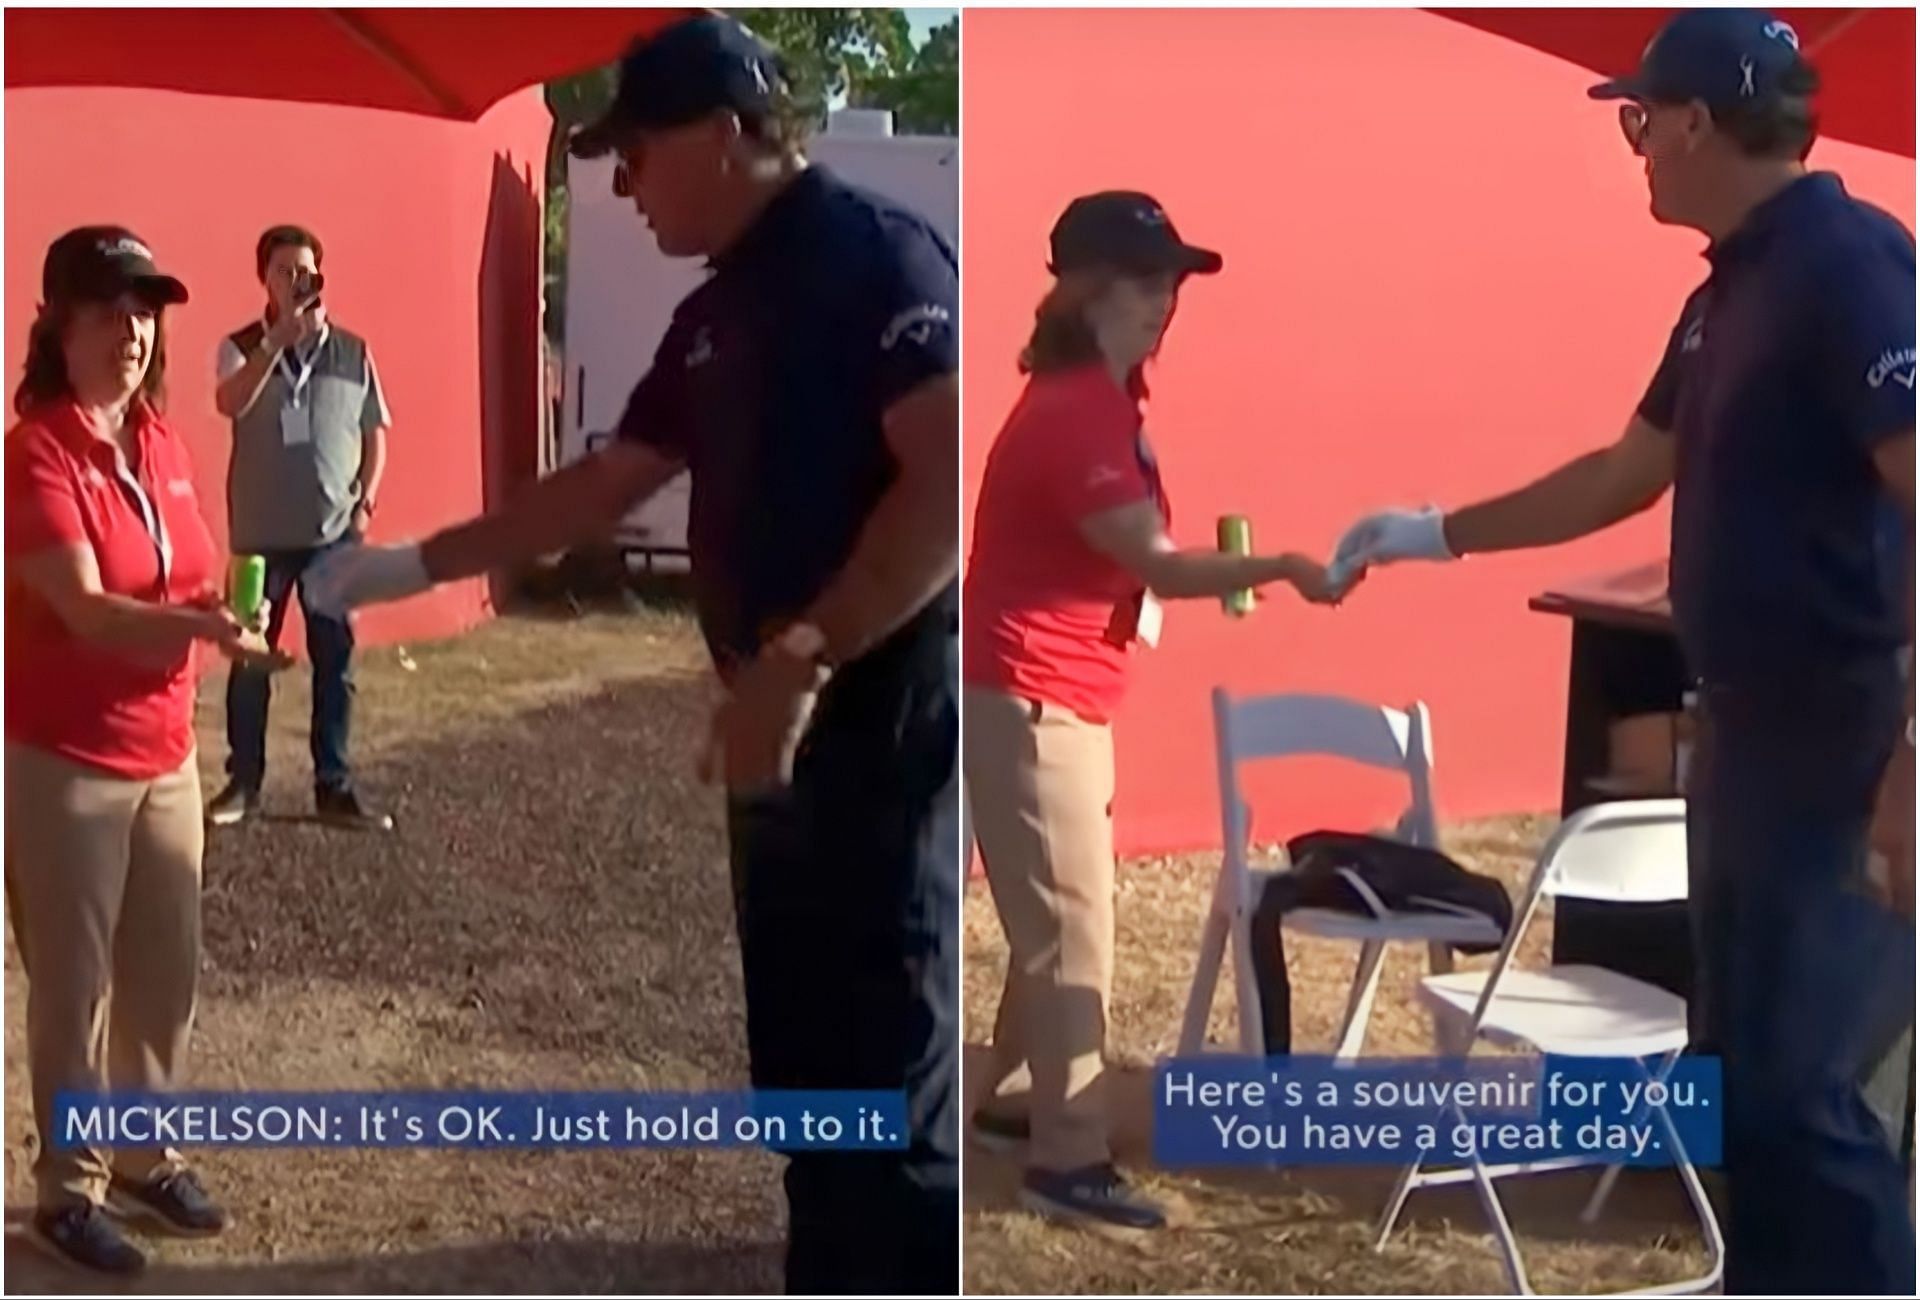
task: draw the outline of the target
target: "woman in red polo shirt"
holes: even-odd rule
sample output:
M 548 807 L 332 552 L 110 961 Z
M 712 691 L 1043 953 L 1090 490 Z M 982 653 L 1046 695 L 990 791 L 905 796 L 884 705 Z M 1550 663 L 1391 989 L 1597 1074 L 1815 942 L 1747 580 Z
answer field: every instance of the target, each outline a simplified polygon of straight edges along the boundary
M 158 272 L 145 245 L 121 227 L 87 227 L 53 243 L 43 268 L 43 306 L 31 332 L 16 408 L 21 419 L 5 438 L 5 876 L 8 905 L 28 978 L 28 1052 L 39 1144 L 32 1238 L 71 1263 L 111 1274 L 137 1272 L 145 1258 L 100 1210 L 104 1202 L 183 1234 L 217 1233 L 225 1216 L 170 1150 L 55 1149 L 53 1104 L 60 1089 L 164 1091 L 179 1084 L 186 1058 L 198 967 L 202 812 L 192 725 L 195 642 L 209 642 L 234 657 L 265 656 L 266 645 L 220 606 L 215 549 L 199 510 L 185 446 L 159 417 L 165 357 L 162 310 L 188 296 L 181 282 Z
M 1322 566 L 1300 555 L 1240 556 L 1177 548 L 1168 535 L 1170 509 L 1142 428 L 1143 367 L 1158 347 L 1185 277 L 1219 271 L 1219 255 L 1183 244 L 1159 204 L 1141 193 L 1101 193 L 1072 202 L 1051 233 L 1053 288 L 1041 305 L 1023 367 L 1031 379 L 993 446 L 982 480 L 964 593 L 965 775 L 975 831 L 1011 954 L 984 1103 L 971 1122 L 977 1138 L 1029 1144 L 1022 1201 L 1040 1213 L 1144 1230 L 1165 1224 L 1160 1208 L 1125 1185 L 1112 1165 L 1101 1085 L 1113 943 L 1113 750 L 1109 722 L 1125 690 L 1131 646 L 1157 639 L 1159 599 L 1212 597 L 1286 581 L 1311 601 L 1335 596 Z M 1022 1118 L 994 1105 L 1000 1091 L 1024 1067 L 1031 1073 L 1031 1115 Z

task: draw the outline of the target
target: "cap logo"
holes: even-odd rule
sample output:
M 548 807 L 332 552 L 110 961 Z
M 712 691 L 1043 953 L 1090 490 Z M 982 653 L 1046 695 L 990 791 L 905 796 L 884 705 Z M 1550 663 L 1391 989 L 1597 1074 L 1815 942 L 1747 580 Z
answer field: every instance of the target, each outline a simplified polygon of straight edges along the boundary
M 1742 78 L 1741 95 L 1746 98 L 1755 95 L 1754 74 L 1755 70 L 1753 61 L 1750 56 L 1742 56 L 1740 63 Z
M 96 244 L 96 250 L 102 254 L 111 257 L 136 257 L 149 261 L 153 260 L 151 252 L 146 246 L 134 239 L 123 237 L 111 242 L 102 240 Z
M 924 348 L 931 340 L 935 330 L 951 323 L 951 313 L 942 305 L 935 303 L 915 305 L 895 315 L 884 329 L 879 344 L 882 351 L 891 351 L 904 339 Z
M 752 76 L 757 93 L 764 95 L 770 93 L 770 87 L 763 69 L 759 60 L 751 57 L 744 57 L 743 60 Z
M 1157 227 L 1166 225 L 1167 219 L 1165 213 L 1157 207 L 1147 207 L 1136 210 L 1134 214 L 1137 221 L 1145 225 Z
M 1769 38 L 1781 40 L 1797 51 L 1801 48 L 1797 34 L 1791 26 L 1785 22 L 1776 20 L 1769 23 L 1763 28 L 1763 34 Z

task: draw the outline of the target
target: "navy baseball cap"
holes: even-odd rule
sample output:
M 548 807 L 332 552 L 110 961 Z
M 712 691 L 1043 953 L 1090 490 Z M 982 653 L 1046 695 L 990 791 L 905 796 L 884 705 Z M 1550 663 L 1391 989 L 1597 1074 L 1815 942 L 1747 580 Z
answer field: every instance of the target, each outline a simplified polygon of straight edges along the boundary
M 604 115 L 572 136 L 569 147 L 574 156 L 588 158 L 606 154 L 635 130 L 683 126 L 721 108 L 761 116 L 773 110 L 777 88 L 787 80 L 779 56 L 736 20 L 718 15 L 702 15 L 685 19 L 635 42 L 621 59 L 615 100 Z
M 1051 270 L 1056 274 L 1100 265 L 1146 274 L 1177 272 L 1184 274 L 1216 274 L 1224 262 L 1219 253 L 1183 243 L 1161 204 L 1149 196 L 1139 192 L 1111 191 L 1083 196 L 1072 201 L 1055 224 L 1050 237 Z
M 47 251 L 43 267 L 42 302 L 111 301 L 131 291 L 157 307 L 188 302 L 188 291 L 181 281 L 158 270 L 150 248 L 131 231 L 119 226 L 89 226 L 71 230 L 54 241 Z
M 1809 95 L 1817 88 L 1818 76 L 1800 54 L 1799 37 L 1790 24 L 1761 9 L 1697 9 L 1683 11 L 1668 21 L 1648 44 L 1637 71 L 1590 88 L 1589 97 L 1601 100 L 1625 99 L 1643 103 L 1682 103 L 1698 100 L 1715 109 Z

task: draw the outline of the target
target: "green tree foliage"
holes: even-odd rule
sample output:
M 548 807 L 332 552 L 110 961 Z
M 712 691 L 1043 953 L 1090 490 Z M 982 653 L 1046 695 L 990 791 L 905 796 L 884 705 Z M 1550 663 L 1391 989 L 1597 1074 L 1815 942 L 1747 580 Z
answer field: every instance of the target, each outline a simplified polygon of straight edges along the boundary
M 900 74 L 910 66 L 914 55 L 907 18 L 901 9 L 862 8 L 858 9 L 741 9 L 728 11 L 780 53 L 787 70 L 796 113 L 814 126 L 823 122 L 829 103 L 846 98 L 854 88 Z
M 894 113 L 896 130 L 902 134 L 929 135 L 958 135 L 959 88 L 959 24 L 958 17 L 932 30 L 903 66 L 855 76 L 847 94 L 850 106 L 891 109 Z

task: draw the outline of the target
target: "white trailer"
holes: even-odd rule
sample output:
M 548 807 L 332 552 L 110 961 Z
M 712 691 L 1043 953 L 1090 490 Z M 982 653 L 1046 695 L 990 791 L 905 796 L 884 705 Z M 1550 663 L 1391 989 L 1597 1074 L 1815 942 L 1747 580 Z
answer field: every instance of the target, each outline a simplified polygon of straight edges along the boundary
M 568 464 L 600 446 L 617 422 L 631 390 L 647 368 L 679 302 L 705 277 L 700 260 L 663 257 L 629 200 L 613 194 L 611 157 L 569 161 L 570 206 L 562 418 L 558 450 L 560 464 Z M 895 137 L 889 112 L 853 109 L 831 115 L 827 131 L 809 142 L 808 156 L 848 180 L 885 195 L 923 215 L 957 248 L 959 213 L 958 141 L 949 137 Z M 623 552 L 647 558 L 685 557 L 689 484 L 684 474 L 625 518 L 614 539 Z

